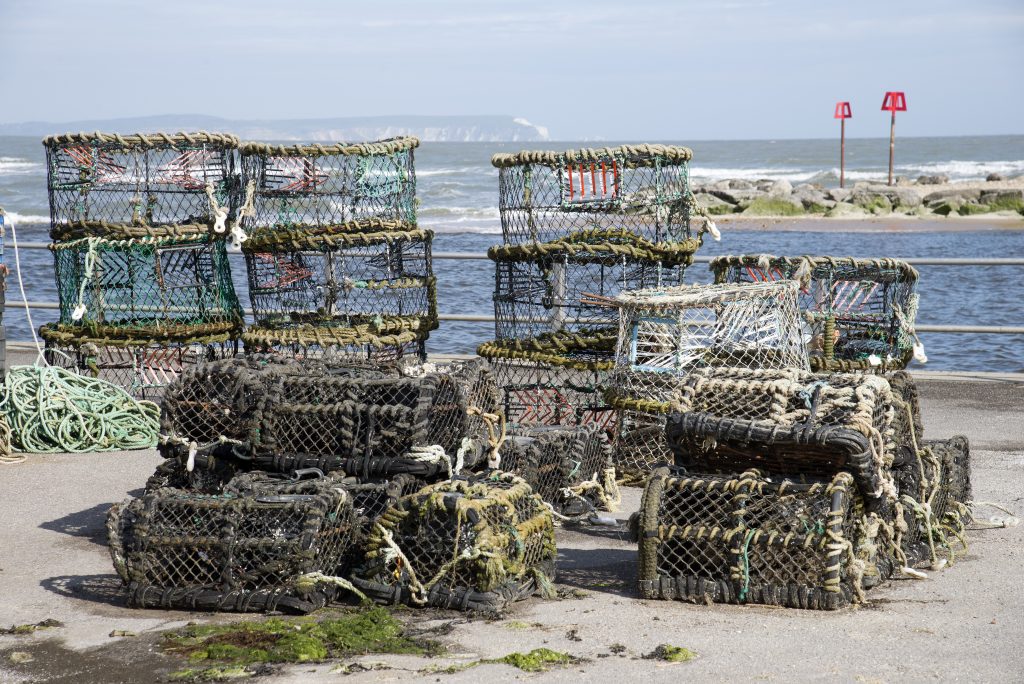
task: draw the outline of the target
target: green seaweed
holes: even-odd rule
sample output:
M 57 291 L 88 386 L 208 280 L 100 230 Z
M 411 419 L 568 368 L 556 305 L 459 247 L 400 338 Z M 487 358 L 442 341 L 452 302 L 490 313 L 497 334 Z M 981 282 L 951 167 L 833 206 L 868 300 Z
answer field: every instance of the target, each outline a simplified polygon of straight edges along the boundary
M 579 659 L 567 653 L 555 651 L 547 648 L 538 648 L 526 653 L 513 652 L 499 658 L 489 659 L 482 659 L 465 663 L 458 663 L 442 667 L 425 668 L 419 672 L 426 674 L 454 674 L 485 664 L 506 664 L 526 672 L 534 673 L 547 671 L 553 667 L 578 663 Z
M 37 631 L 53 628 L 65 627 L 63 623 L 57 620 L 49 618 L 36 623 L 15 625 L 5 628 L 0 628 L 0 634 L 5 635 L 24 635 L 33 633 Z
M 235 666 L 204 668 L 195 669 L 191 668 L 173 672 L 167 677 L 171 682 L 216 682 L 249 677 L 255 673 L 245 667 Z
M 793 216 L 802 215 L 805 213 L 803 208 L 789 201 L 783 199 L 771 197 L 760 197 L 755 199 L 741 212 L 745 215 L 760 216 Z
M 994 211 L 989 205 L 981 204 L 965 204 L 960 206 L 958 210 L 959 215 L 964 216 L 987 213 Z
M 652 652 L 644 656 L 644 658 L 676 663 L 681 662 L 688 662 L 697 657 L 696 653 L 688 648 L 675 646 L 667 644 L 661 644 Z

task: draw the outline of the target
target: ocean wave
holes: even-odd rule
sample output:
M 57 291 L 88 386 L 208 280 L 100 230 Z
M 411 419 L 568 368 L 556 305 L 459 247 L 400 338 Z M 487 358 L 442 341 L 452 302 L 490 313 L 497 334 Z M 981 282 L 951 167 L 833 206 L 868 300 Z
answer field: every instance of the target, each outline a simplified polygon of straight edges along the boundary
M 421 206 L 418 211 L 418 215 L 420 219 L 427 218 L 445 218 L 479 220 L 496 220 L 500 218 L 500 213 L 497 207 L 481 207 Z
M 449 175 L 460 175 L 465 174 L 478 173 L 486 167 L 478 166 L 465 166 L 467 167 L 451 168 L 425 169 L 419 168 L 416 171 L 416 177 L 425 177 Z
M 44 165 L 36 162 L 32 162 L 22 158 L 12 157 L 0 157 L 0 175 L 4 175 L 29 174 L 43 169 Z
M 49 216 L 30 214 L 21 214 L 14 212 L 5 210 L 5 222 L 9 224 L 11 223 L 19 225 L 24 224 L 28 225 L 35 224 L 47 224 L 51 221 Z
M 1024 173 L 1024 160 L 972 161 L 951 160 L 903 166 L 897 166 L 897 170 L 909 170 L 928 175 L 941 174 L 948 175 L 951 180 L 984 180 L 989 174 L 996 173 L 1006 176 L 1015 176 Z

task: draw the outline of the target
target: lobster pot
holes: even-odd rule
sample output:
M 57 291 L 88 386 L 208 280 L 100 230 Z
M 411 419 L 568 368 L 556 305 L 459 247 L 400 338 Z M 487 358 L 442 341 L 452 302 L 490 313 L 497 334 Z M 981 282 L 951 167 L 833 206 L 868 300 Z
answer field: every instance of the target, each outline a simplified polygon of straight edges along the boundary
M 260 357 L 208 364 L 196 369 L 173 386 L 164 401 L 161 422 L 163 456 L 214 468 L 223 459 L 235 459 L 261 469 L 282 472 L 308 468 L 339 471 L 369 482 L 403 473 L 430 482 L 465 467 L 471 468 L 482 458 L 489 435 L 484 414 L 493 415 L 497 409 L 497 391 L 482 361 L 404 367 L 342 366 Z
M 697 244 L 692 241 L 670 245 L 648 243 L 623 231 L 590 231 L 579 232 L 554 243 L 493 246 L 487 254 L 497 264 L 494 299 L 497 339 L 527 339 L 546 334 L 577 334 L 596 329 L 614 329 L 618 320 L 617 311 L 602 300 L 625 290 L 674 286 L 682 283 L 686 266 L 691 263 Z
M 917 286 L 918 272 L 904 261 L 892 259 L 858 259 L 821 256 L 779 257 L 767 255 L 717 257 L 710 264 L 718 283 L 763 282 L 794 278 L 801 281 L 799 302 L 814 370 L 888 370 L 904 368 L 913 356 L 915 337 L 914 325 L 918 304 Z
M 376 220 L 415 225 L 415 179 L 413 150 L 420 144 L 414 137 L 400 137 L 374 142 L 352 144 L 279 146 L 260 143 L 246 143 L 241 146 L 242 185 L 253 192 L 253 213 L 245 218 L 243 226 L 247 231 L 316 228 Z
M 615 510 L 620 500 L 619 492 L 611 459 L 611 449 L 606 433 L 594 424 L 574 426 L 541 426 L 526 429 L 506 439 L 501 448 L 501 468 L 522 477 L 541 498 L 563 516 L 585 516 L 598 509 L 610 511 Z
M 95 337 L 172 339 L 239 332 L 242 324 L 242 312 L 233 286 L 224 242 L 202 234 L 125 239 L 91 237 L 52 244 L 60 307 L 60 320 L 52 329 L 61 332 L 81 331 Z
M 733 473 L 752 467 L 774 476 L 829 478 L 840 472 L 850 472 L 870 509 L 889 521 L 897 493 L 891 469 L 916 462 L 916 449 L 910 429 L 910 412 L 881 376 L 858 374 L 817 375 L 797 370 L 758 370 L 723 368 L 694 370 L 677 397 L 677 411 L 668 417 L 666 436 L 676 464 L 696 472 Z
M 696 603 L 754 603 L 816 609 L 836 609 L 860 600 L 863 585 L 878 581 L 877 549 L 884 546 L 878 536 L 879 526 L 868 524 L 851 477 L 843 473 L 823 482 L 802 485 L 788 480 L 770 481 L 753 470 L 738 476 L 687 476 L 662 467 L 653 472 L 644 492 L 639 522 L 640 540 L 639 588 L 642 598 L 690 601 Z
M 802 343 L 796 303 L 797 284 L 794 280 L 752 285 L 687 286 L 621 293 L 615 300 L 621 314 L 615 366 L 609 381 L 609 399 L 620 414 L 615 449 L 616 467 L 624 474 L 642 476 L 658 463 L 665 463 L 668 450 L 664 440 L 665 418 L 672 400 L 681 388 L 688 373 L 697 368 L 720 366 L 743 368 L 808 368 L 807 356 Z
M 239 142 L 235 136 L 200 132 L 196 133 L 122 135 L 101 133 L 50 136 L 42 141 L 46 150 L 52 238 L 59 239 L 83 236 L 105 224 L 118 224 L 134 236 L 140 236 L 157 227 L 211 228 L 217 221 L 219 212 L 225 212 L 222 220 L 235 221 L 237 171 L 235 165 L 235 155 Z
M 611 435 L 614 429 L 615 415 L 603 396 L 602 389 L 611 366 L 610 353 L 613 338 L 606 334 L 590 337 L 546 336 L 527 341 L 501 340 L 480 345 L 478 353 L 489 360 L 492 372 L 499 391 L 500 403 L 510 431 L 514 433 L 531 426 L 595 424 Z
M 582 231 L 611 229 L 622 230 L 654 243 L 682 241 L 691 237 L 690 219 L 695 205 L 689 186 L 688 164 L 693 154 L 688 148 L 662 145 L 638 145 L 611 148 L 570 150 L 563 152 L 524 151 L 517 154 L 496 154 L 491 159 L 499 174 L 499 204 L 504 242 L 508 244 L 543 243 L 562 239 Z
M 349 327 L 368 323 L 378 317 L 405 319 L 420 323 L 424 332 L 437 327 L 436 290 L 431 264 L 431 231 L 415 230 L 362 233 L 314 234 L 263 233 L 265 240 L 255 235 L 243 244 L 249 283 L 249 291 L 256 325 L 267 330 L 303 326 L 326 327 Z
M 439 483 L 402 499 L 384 515 L 371 533 L 365 552 L 365 563 L 353 571 L 353 585 L 378 602 L 484 611 L 499 611 L 512 602 L 526 598 L 539 591 L 550 597 L 557 553 L 551 516 L 541 500 L 522 479 L 507 473 L 493 472 L 488 475 Z
M 199 610 L 310 612 L 333 600 L 339 591 L 336 584 L 319 582 L 315 573 L 336 576 L 352 542 L 355 526 L 351 496 L 328 477 L 299 483 L 286 482 L 278 485 L 268 481 L 244 493 L 206 495 L 166 487 L 112 507 L 107 522 L 110 549 L 116 571 L 128 588 L 129 606 Z
M 227 334 L 184 339 L 180 341 L 147 339 L 111 340 L 62 334 L 55 326 L 43 326 L 40 332 L 46 343 L 44 355 L 49 364 L 71 370 L 81 375 L 102 379 L 124 389 L 135 398 L 160 401 L 169 385 L 175 382 L 181 374 L 204 362 L 233 357 L 237 352 L 237 342 L 231 340 Z
M 270 355 L 285 359 L 304 361 L 308 360 L 331 365 L 371 366 L 419 363 L 426 361 L 425 344 L 429 331 L 423 321 L 414 318 L 391 317 L 349 327 L 325 327 L 306 325 L 283 328 L 248 326 L 240 338 L 247 352 L 259 355 Z

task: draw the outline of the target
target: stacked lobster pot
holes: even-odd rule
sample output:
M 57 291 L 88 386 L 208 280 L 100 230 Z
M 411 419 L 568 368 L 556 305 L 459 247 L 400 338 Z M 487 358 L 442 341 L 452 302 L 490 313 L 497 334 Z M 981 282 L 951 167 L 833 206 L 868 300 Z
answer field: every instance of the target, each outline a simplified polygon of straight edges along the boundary
M 912 357 L 923 364 L 927 359 L 914 327 L 918 303 L 916 270 L 904 261 L 893 259 L 856 259 L 848 257 L 812 256 L 783 257 L 761 254 L 718 257 L 710 263 L 717 283 L 767 282 L 783 279 L 795 279 L 801 282 L 799 302 L 812 369 L 819 371 L 855 371 L 886 372 L 905 368 Z
M 155 398 L 174 377 L 200 360 L 233 354 L 242 325 L 242 314 L 230 276 L 225 241 L 228 234 L 237 235 L 240 207 L 235 164 L 238 139 L 229 135 L 198 133 L 121 135 L 97 133 L 53 136 L 43 141 L 47 154 L 51 233 L 60 308 L 60 320 L 40 328 L 50 362 L 119 384 L 136 397 Z
M 248 236 L 242 246 L 248 274 L 249 293 L 255 321 L 242 335 L 247 350 L 270 351 L 304 357 L 362 358 L 385 362 L 426 353 L 423 346 L 430 331 L 437 327 L 436 292 L 431 260 L 432 231 L 420 229 L 416 223 L 414 155 L 419 140 L 409 137 L 357 144 L 277 146 L 250 142 L 241 147 L 242 183 L 253 199 L 242 225 Z
M 359 593 L 346 579 L 379 518 L 403 496 L 479 465 L 496 452 L 497 391 L 482 361 L 457 362 L 443 366 L 339 362 L 335 359 L 295 359 L 285 355 L 248 355 L 210 362 L 186 371 L 165 393 L 161 421 L 160 453 L 167 459 L 148 482 L 146 495 L 113 508 L 108 524 L 115 566 L 128 586 L 131 605 L 191 607 L 232 610 L 312 610 L 334 599 L 343 590 Z
M 895 574 L 921 575 L 913 567 L 925 561 L 937 569 L 953 556 L 968 517 L 969 449 L 963 437 L 940 443 L 922 441 L 913 385 L 903 372 L 889 377 L 859 373 L 814 374 L 800 369 L 704 368 L 693 370 L 675 395 L 665 431 L 675 464 L 654 470 L 647 483 L 638 522 L 640 542 L 640 591 L 644 597 L 699 602 L 759 603 L 831 610 L 864 600 L 864 590 Z
M 627 290 L 682 284 L 684 272 L 702 242 L 704 232 L 715 229 L 698 208 L 689 187 L 688 166 L 692 154 L 688 148 L 659 145 L 640 145 L 610 148 L 494 155 L 491 162 L 499 171 L 499 202 L 504 242 L 487 253 L 497 266 L 494 299 L 497 340 L 483 344 L 477 352 L 491 361 L 501 394 L 510 434 L 519 435 L 536 426 L 561 426 L 567 431 L 578 425 L 595 424 L 610 436 L 615 434 L 615 413 L 602 396 L 602 388 L 613 366 L 618 314 L 602 300 Z M 699 230 L 690 224 L 697 217 Z
M 753 284 L 695 285 L 620 293 L 611 303 L 618 309 L 620 320 L 615 366 L 608 381 L 607 399 L 619 414 L 614 449 L 615 466 L 621 477 L 642 481 L 655 466 L 672 460 L 665 438 L 666 417 L 675 407 L 676 396 L 693 370 L 716 367 L 808 370 L 807 350 L 803 344 L 797 306 L 798 282 L 789 280 Z
M 7 281 L 7 277 L 9 273 L 8 267 L 4 261 L 3 246 L 5 235 L 5 214 L 2 207 L 0 207 L 0 380 L 4 379 L 6 372 L 6 330 L 3 324 L 3 311 L 5 303 Z

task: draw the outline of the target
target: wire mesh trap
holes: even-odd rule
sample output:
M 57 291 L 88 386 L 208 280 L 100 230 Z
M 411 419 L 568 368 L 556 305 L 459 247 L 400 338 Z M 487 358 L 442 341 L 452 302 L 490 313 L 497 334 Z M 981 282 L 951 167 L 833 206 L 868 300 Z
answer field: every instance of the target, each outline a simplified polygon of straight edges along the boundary
M 488 255 L 496 264 L 495 306 L 496 334 L 499 339 L 528 339 L 547 333 L 572 333 L 604 327 L 614 329 L 618 321 L 616 309 L 588 301 L 589 294 L 610 298 L 625 290 L 682 285 L 686 266 L 691 263 L 700 241 L 690 240 L 676 244 L 652 244 L 622 229 L 610 230 L 585 230 L 549 243 L 494 246 L 488 250 Z
M 507 604 L 527 598 L 537 592 L 550 597 L 557 553 L 551 516 L 541 499 L 523 479 L 507 473 L 494 472 L 469 479 L 459 478 L 428 487 L 414 495 L 405 497 L 384 515 L 370 535 L 363 566 L 355 568 L 352 583 L 377 602 L 493 612 L 502 610 Z
M 879 376 L 855 373 L 818 375 L 798 370 L 760 370 L 723 368 L 694 370 L 676 399 L 675 412 L 669 416 L 665 435 L 677 465 L 698 473 L 736 473 L 751 467 L 773 476 L 828 479 L 843 471 L 851 473 L 869 509 L 891 522 L 897 493 L 890 469 L 917 461 L 910 425 L 910 411 L 898 396 L 894 396 L 887 381 Z
M 755 470 L 737 476 L 689 475 L 663 467 L 653 472 L 644 491 L 640 515 L 640 592 L 643 598 L 691 601 L 697 603 L 752 603 L 832 610 L 862 600 L 862 586 L 878 581 L 877 549 L 884 546 L 873 516 L 865 516 L 851 476 L 842 472 L 828 481 L 808 484 L 768 480 Z
M 161 451 L 165 457 L 202 464 L 227 458 L 238 460 L 260 469 L 282 472 L 314 467 L 324 472 L 339 471 L 370 481 L 403 473 L 429 482 L 477 464 L 483 457 L 489 438 L 484 415 L 497 412 L 497 392 L 483 361 L 458 362 L 439 366 L 354 366 L 254 356 L 207 364 L 182 377 L 165 395 L 161 422 Z
M 326 327 L 351 327 L 380 319 L 409 319 L 424 333 L 437 327 L 436 285 L 431 266 L 431 232 L 420 230 L 387 230 L 378 223 L 368 232 L 345 232 L 334 235 L 268 233 L 265 239 L 255 236 L 243 243 L 255 324 L 267 330 L 303 326 Z
M 821 256 L 777 257 L 769 255 L 741 255 L 715 258 L 710 264 L 717 282 L 768 282 L 784 279 L 795 279 L 801 282 L 800 309 L 805 321 L 805 334 L 811 354 L 811 362 L 813 370 L 891 370 L 903 368 L 915 354 L 924 362 L 923 347 L 915 351 L 916 336 L 914 326 L 919 297 L 916 292 L 918 272 L 904 261 L 892 259 L 859 259 Z
M 129 236 L 141 237 L 156 228 L 161 235 L 208 230 L 226 219 L 235 220 L 236 186 L 235 152 L 239 143 L 236 136 L 199 132 L 195 133 L 118 135 L 102 133 L 57 135 L 44 139 L 48 170 L 48 184 L 53 238 L 83 237 L 91 232 L 108 230 L 106 224 L 120 225 Z
M 125 339 L 150 336 L 171 339 L 241 332 L 242 312 L 233 286 L 224 242 L 205 235 L 131 238 L 126 240 L 91 237 L 52 244 L 60 307 L 60 319 L 53 329 L 60 332 Z
M 707 367 L 764 368 L 808 368 L 807 355 L 801 339 L 797 305 L 797 281 L 780 281 L 769 283 L 701 286 L 693 285 L 622 293 L 606 303 L 619 309 L 619 330 L 615 366 L 609 378 L 607 394 L 610 404 L 620 411 L 615 448 L 616 467 L 626 475 L 644 475 L 656 464 L 665 462 L 669 452 L 664 440 L 665 416 L 690 371 Z
M 250 232 L 272 229 L 297 229 L 335 226 L 374 219 L 401 222 L 415 226 L 415 179 L 413 150 L 420 144 L 415 137 L 399 137 L 380 141 L 354 144 L 280 146 L 261 143 L 244 143 L 240 149 L 243 187 L 254 187 L 253 213 L 244 220 L 243 227 Z
M 333 600 L 348 584 L 337 575 L 357 528 L 350 494 L 332 478 L 279 483 L 250 476 L 246 493 L 230 491 L 215 496 L 165 487 L 112 507 L 107 522 L 110 549 L 115 569 L 128 588 L 128 604 L 133 607 L 252 612 L 271 611 L 310 612 Z
M 218 335 L 173 341 L 156 340 L 147 338 L 120 340 L 85 337 L 64 333 L 56 326 L 45 325 L 39 330 L 46 344 L 44 356 L 48 364 L 71 370 L 81 375 L 99 378 L 123 388 L 136 399 L 160 400 L 169 384 L 173 383 L 183 372 L 203 362 L 232 357 L 237 353 L 237 342 L 228 339 L 228 335 Z
M 612 366 L 611 356 L 615 337 L 607 331 L 576 335 L 560 334 L 544 335 L 531 340 L 501 340 L 482 344 L 477 353 L 488 360 L 500 394 L 500 402 L 510 431 L 515 432 L 534 425 L 575 425 L 596 424 L 610 434 L 614 431 L 615 414 L 603 397 L 602 387 Z
M 693 153 L 688 148 L 662 145 L 638 145 L 611 148 L 570 150 L 563 152 L 526 151 L 515 154 L 495 154 L 491 164 L 499 169 L 499 201 L 504 243 L 553 242 L 581 231 L 613 229 L 625 231 L 654 243 L 680 242 L 691 237 L 690 219 L 698 210 L 689 187 L 688 165 Z
M 611 459 L 611 448 L 606 433 L 596 424 L 575 426 L 542 426 L 529 428 L 506 438 L 501 448 L 500 469 L 522 477 L 531 487 L 559 516 L 580 517 L 588 515 L 597 510 L 616 511 L 620 496 Z

